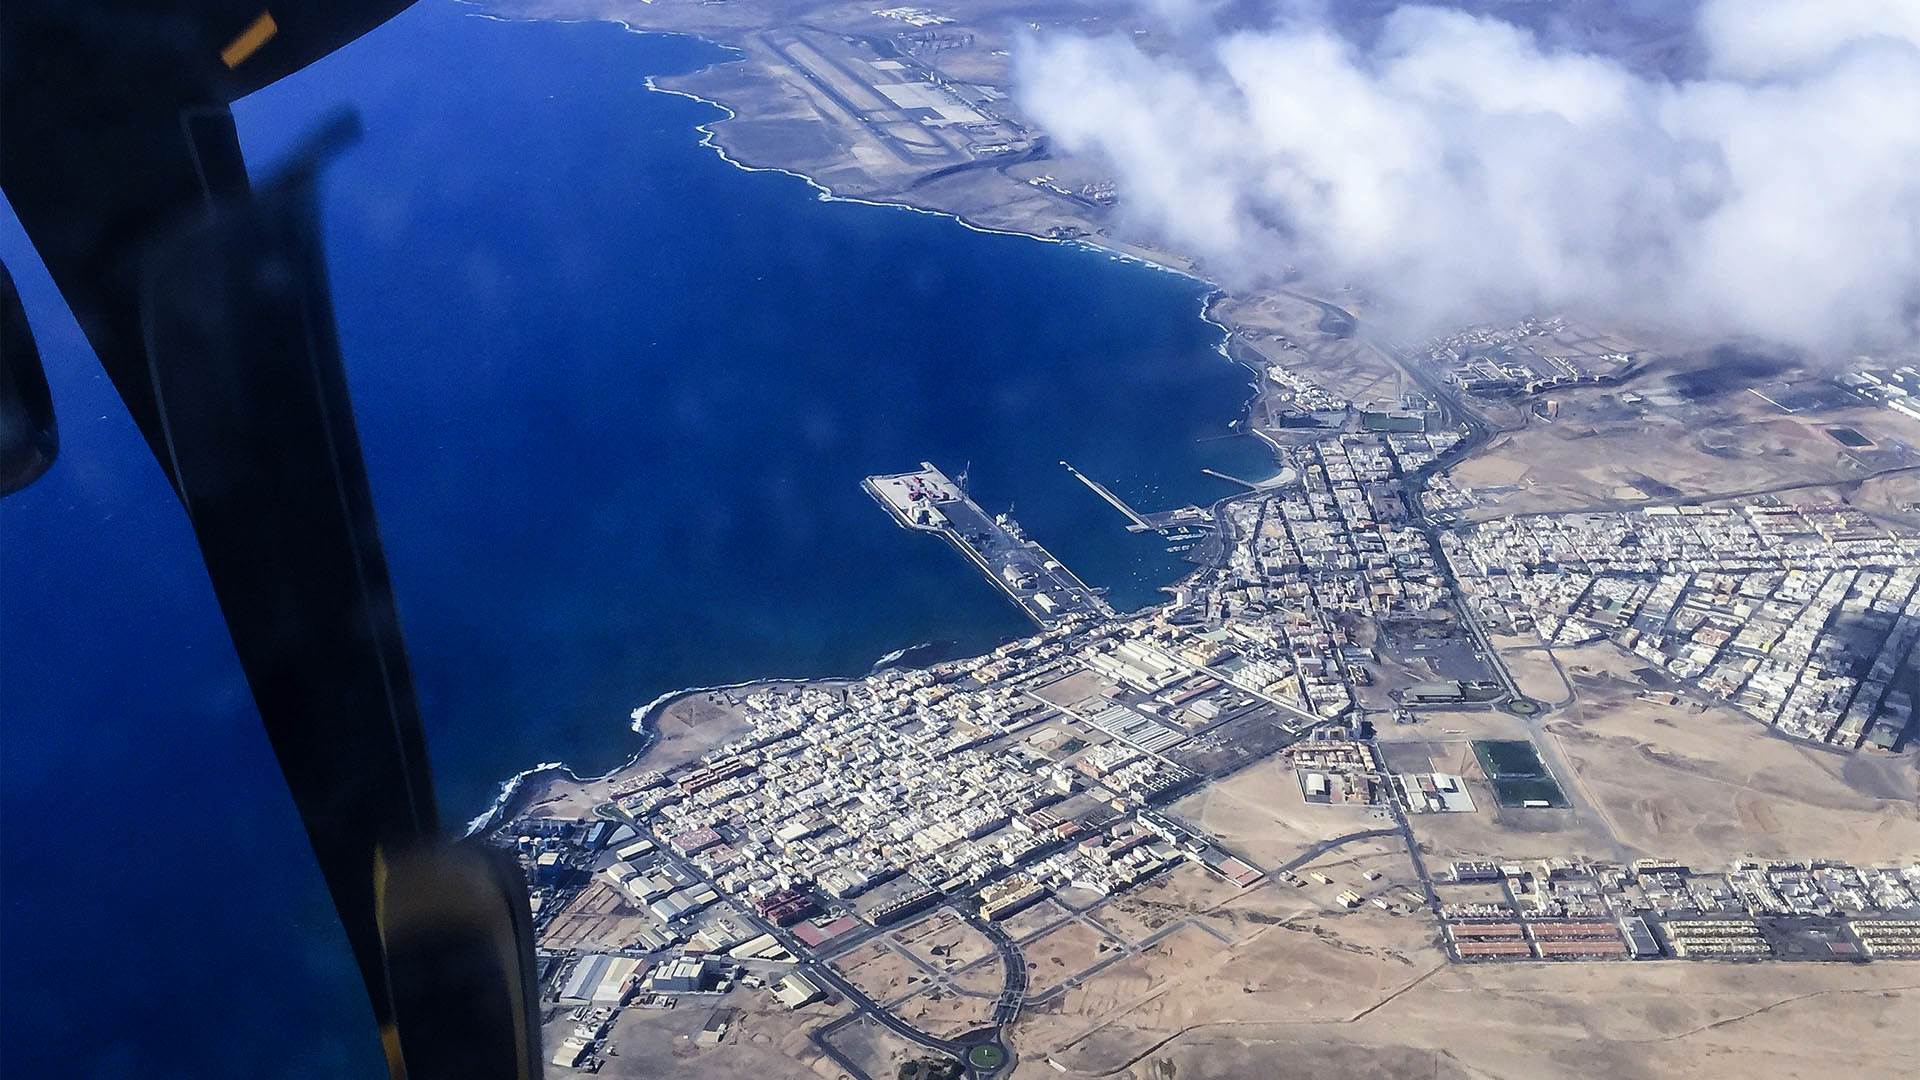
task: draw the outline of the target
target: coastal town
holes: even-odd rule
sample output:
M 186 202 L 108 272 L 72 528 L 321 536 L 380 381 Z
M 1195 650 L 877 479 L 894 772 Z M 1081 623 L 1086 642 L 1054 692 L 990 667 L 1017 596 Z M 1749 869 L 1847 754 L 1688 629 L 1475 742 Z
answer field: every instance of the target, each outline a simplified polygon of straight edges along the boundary
M 1920 813 L 1913 766 L 1920 627 L 1920 356 L 1909 348 L 1827 364 L 1721 342 L 1678 340 L 1550 312 L 1399 341 L 1381 335 L 1392 300 L 1288 268 L 1274 280 L 1217 288 L 1204 306 L 1251 390 L 1233 435 L 1261 440 L 1274 463 L 1210 505 L 1136 506 L 1131 478 L 1067 471 L 1125 532 L 1193 564 L 1160 603 L 1126 612 L 1008 514 L 984 512 L 959 462 L 874 461 L 862 487 L 908 543 L 941 542 L 1036 629 L 972 658 L 846 677 L 687 690 L 633 711 L 647 749 L 608 777 L 531 776 L 487 823 L 484 840 L 514 852 L 533 889 L 549 1075 L 886 1078 L 1104 1076 L 1325 1075 L 1753 1075 L 1782 1063 L 1872 1076 L 1888 1071 L 1920 948 Z M 1010 59 L 1020 33 L 1122 34 L 1151 51 L 1176 43 L 1128 10 L 1068 0 L 1007 19 L 999 7 L 513 0 L 496 5 L 519 17 L 617 19 L 630 27 L 697 34 L 737 50 L 738 60 L 658 82 L 737 116 L 702 130 L 727 160 L 804 175 L 827 197 L 910 206 L 1215 282 L 1212 269 L 1116 218 L 1130 195 L 1109 162 L 1064 151 L 1020 106 Z
M 1253 414 L 1274 417 L 1275 474 L 1208 508 L 1144 513 L 1085 476 L 1126 527 L 1189 551 L 1196 568 L 1155 608 L 1116 613 L 1006 515 L 990 517 L 938 466 L 868 479 L 869 494 L 904 530 L 942 536 L 1039 628 L 978 657 L 852 679 L 697 691 L 634 712 L 637 729 L 697 705 L 691 747 L 533 802 L 490 834 L 518 853 L 533 885 L 555 1069 L 605 1069 L 629 1037 L 621 1017 L 698 1016 L 690 1046 L 724 1047 L 730 1027 L 786 1016 L 792 1039 L 845 1076 L 993 1074 L 1038 1052 L 1030 1032 L 1101 974 L 1160 955 L 1169 940 L 1210 942 L 1227 959 L 1244 940 L 1213 920 L 1258 897 L 1288 909 L 1278 920 L 1385 921 L 1407 949 L 1452 964 L 1748 962 L 1869 964 L 1920 958 L 1920 853 L 1873 861 L 1818 849 L 1762 858 L 1739 846 L 1681 859 L 1612 833 L 1552 723 L 1574 703 L 1582 669 L 1561 659 L 1605 649 L 1620 661 L 1606 688 L 1626 708 L 1678 716 L 1724 707 L 1764 732 L 1858 756 L 1907 748 L 1920 621 L 1920 534 L 1842 503 L 1773 497 L 1468 520 L 1478 494 L 1438 478 L 1486 438 L 1479 399 L 1455 384 L 1359 406 L 1278 365 L 1262 369 Z M 1263 828 L 1210 812 L 1256 783 L 1277 816 Z M 1312 841 L 1279 847 L 1267 832 L 1284 823 Z M 1479 825 L 1464 846 L 1454 821 Z
M 6 1076 L 455 1077 L 466 1080 L 1814 1080 L 1920 1076 L 1920 132 L 1920 0 L 917 0 L 506 0 L 251 6 L 21 1 L 0 15 L 7 212 L 0 250 L 0 495 L 6 498 L 4 806 L 80 844 L 15 834 L 5 865 Z
M 1367 907 L 1393 919 L 1430 920 L 1439 947 L 1455 962 L 1654 960 L 1870 961 L 1920 958 L 1920 862 L 1859 866 L 1833 859 L 1737 860 L 1709 869 L 1657 857 L 1616 864 L 1574 857 L 1461 859 L 1429 872 L 1413 834 L 1415 816 L 1476 811 L 1461 775 L 1396 772 L 1378 750 L 1367 724 L 1326 724 L 1318 714 L 1347 712 L 1324 687 L 1345 684 L 1325 672 L 1367 671 L 1363 655 L 1329 632 L 1259 632 L 1243 607 L 1229 615 L 1232 631 L 1176 621 L 1187 609 L 1176 605 L 1142 618 L 1074 618 L 974 659 L 921 671 L 891 671 L 843 685 L 720 694 L 743 732 L 675 770 L 642 769 L 612 780 L 593 820 L 523 819 L 500 832 L 524 856 L 547 933 L 548 998 L 580 1019 L 558 1048 L 555 1064 L 591 1063 L 622 1009 L 715 1008 L 738 986 L 797 1010 L 834 997 L 859 1009 L 817 1032 L 817 1046 L 836 1056 L 835 1033 L 867 1016 L 931 1052 L 979 1063 L 1006 1060 L 1001 1031 L 1064 984 L 1035 985 L 1022 950 L 1066 925 L 1097 925 L 1104 902 L 1179 867 L 1235 892 L 1261 886 L 1312 891 L 1334 911 Z M 1405 839 L 1408 867 L 1333 877 L 1296 859 L 1276 864 L 1213 836 L 1172 808 L 1197 789 L 1274 758 L 1288 767 L 1303 803 L 1372 814 L 1355 840 Z M 900 959 L 898 951 L 929 923 L 980 944 L 960 967 Z M 1532 809 L 1567 804 L 1537 782 L 1511 805 Z M 876 960 L 935 970 L 918 990 Z M 1072 978 L 1090 975 L 1153 937 L 1089 960 Z M 577 926 L 581 910 L 598 912 L 595 929 L 561 942 L 552 931 Z M 1510 772 L 1538 776 L 1536 769 L 1487 768 L 1496 801 Z M 1018 918 L 1044 901 L 1053 904 L 1045 921 Z M 935 1024 L 919 1011 L 943 995 Z

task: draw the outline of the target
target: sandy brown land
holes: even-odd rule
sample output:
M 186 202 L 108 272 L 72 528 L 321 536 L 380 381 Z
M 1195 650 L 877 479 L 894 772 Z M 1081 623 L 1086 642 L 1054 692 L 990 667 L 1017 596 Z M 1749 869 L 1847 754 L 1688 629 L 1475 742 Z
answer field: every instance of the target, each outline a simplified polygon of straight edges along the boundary
M 658 735 L 643 759 L 648 768 L 664 771 L 693 761 L 713 747 L 745 733 L 750 729 L 740 710 L 727 704 L 723 693 L 698 693 L 683 698 L 662 709 L 652 723 Z M 738 692 L 744 696 L 752 689 Z
M 1244 892 L 1187 863 L 1050 931 L 1066 910 L 1051 900 L 1007 921 L 1025 946 L 1035 1000 L 1011 1031 L 1023 1077 L 1075 1076 L 1184 1077 L 1812 1077 L 1905 1075 L 1920 1049 L 1910 1018 L 1920 1003 L 1920 965 L 1535 964 L 1447 966 L 1425 914 L 1339 906 L 1340 890 L 1392 898 L 1412 884 L 1407 855 L 1390 839 L 1345 845 L 1313 863 L 1334 885 L 1265 883 Z M 1777 738 L 1730 710 L 1654 705 L 1638 698 L 1629 659 L 1602 646 L 1556 651 L 1578 697 L 1537 722 L 1491 712 L 1427 713 L 1411 728 L 1382 725 L 1382 743 L 1419 747 L 1430 767 L 1466 776 L 1477 813 L 1415 815 L 1413 831 L 1435 869 L 1452 857 L 1664 854 L 1715 866 L 1745 854 L 1885 861 L 1920 855 L 1915 759 L 1830 754 Z M 741 49 L 746 59 L 661 84 L 722 102 L 739 115 L 713 125 L 715 142 L 737 162 L 800 171 L 841 195 L 941 209 L 985 227 L 1080 240 L 1203 276 L 1207 268 L 1117 234 L 1113 209 L 1088 193 L 1108 179 L 1096 163 L 1013 152 L 990 159 L 973 136 L 912 120 L 882 88 L 898 81 L 874 41 L 907 41 L 907 29 L 864 5 L 811 0 L 494 0 L 496 8 L 535 17 L 620 17 L 637 27 L 698 33 Z M 1886 410 L 1857 407 L 1790 416 L 1740 387 L 1699 397 L 1675 394 L 1676 381 L 1705 362 L 1695 342 L 1652 359 L 1623 386 L 1563 392 L 1557 422 L 1541 423 L 1524 402 L 1476 404 L 1501 434 L 1451 475 L 1481 498 L 1467 519 L 1519 512 L 1646 505 L 1673 498 L 1804 485 L 1782 497 L 1850 500 L 1892 520 L 1920 521 L 1920 472 L 1877 477 L 1822 429 L 1843 422 L 1878 443 L 1920 442 L 1920 425 Z M 790 1015 L 759 993 L 721 1047 L 692 1045 L 707 1006 L 623 1013 L 606 1075 L 838 1076 L 804 1035 L 840 1011 L 818 1004 Z M 1282 364 L 1355 403 L 1393 404 L 1415 383 L 1377 346 L 1323 331 L 1324 311 L 1302 297 L 1274 290 L 1217 298 L 1209 313 L 1234 331 L 1241 360 Z M 838 957 L 836 967 L 937 1034 L 972 1027 L 989 1003 L 953 992 L 914 961 L 918 956 L 958 988 L 990 993 L 1000 982 L 998 962 L 969 929 L 931 919 Z M 1381 824 L 1372 811 L 1307 805 L 1290 771 L 1266 761 L 1180 803 L 1174 811 L 1266 867 L 1286 860 L 1320 840 Z M 916 38 L 911 57 L 961 81 L 1006 90 L 1009 34 L 1022 21 L 1094 31 L 1131 29 L 1127 6 L 1059 0 L 936 6 L 958 21 Z M 1571 810 L 1502 810 L 1467 746 L 1470 738 L 1535 736 L 1577 805 Z M 742 729 L 722 696 L 694 695 L 663 711 L 643 770 L 683 765 Z M 861 1023 L 837 1032 L 833 1043 L 880 1079 L 920 1051 L 879 1028 Z M 610 785 L 545 779 L 528 787 L 529 813 L 586 818 Z M 1502 654 L 1529 695 L 1557 704 L 1568 690 L 1543 649 L 1508 641 Z M 620 932 L 589 889 L 548 938 Z M 1367 299 L 1305 282 L 1299 288 L 1365 314 Z M 1167 936 L 1074 983 L 1086 967 Z
M 1281 1015 L 1347 1017 L 1439 961 L 1437 953 L 1414 959 L 1398 946 L 1420 955 L 1426 936 L 1414 923 L 1367 908 L 1378 920 L 1355 912 L 1352 923 L 1378 923 L 1368 933 L 1386 933 L 1380 941 L 1358 944 L 1341 934 L 1347 918 L 1323 915 L 1289 922 L 1246 922 L 1250 932 L 1234 946 L 1197 927 L 1182 928 L 1137 957 L 1115 964 L 1041 1006 L 1030 1009 L 1014 1027 L 1015 1044 L 1025 1056 L 1050 1056 L 1077 1071 L 1100 1072 L 1120 1066 L 1196 1020 L 1229 1024 Z
M 1024 943 L 1021 950 L 1027 960 L 1030 994 L 1042 994 L 1081 972 L 1119 947 L 1119 943 L 1092 926 L 1073 920 L 1038 938 Z
M 1904 461 L 1853 453 L 1825 433 L 1828 427 L 1848 425 L 1877 441 L 1920 442 L 1920 423 L 1890 410 L 1862 405 L 1789 415 L 1746 389 L 1748 383 L 1778 392 L 1770 379 L 1733 380 L 1720 391 L 1693 400 L 1675 390 L 1676 381 L 1690 378 L 1712 362 L 1704 355 L 1656 361 L 1623 388 L 1584 388 L 1554 394 L 1561 416 L 1550 425 L 1517 406 L 1485 405 L 1489 420 L 1508 429 L 1449 473 L 1456 484 L 1476 490 L 1480 505 L 1462 516 L 1466 520 L 1549 510 L 1626 509 L 1689 497 L 1842 485 L 1838 495 L 1881 469 L 1900 466 Z M 1889 513 L 1914 481 L 1891 481 L 1877 485 L 1868 497 Z M 1818 373 L 1784 371 L 1779 378 L 1807 379 Z M 1640 404 L 1627 405 L 1623 393 L 1643 396 Z
M 923 988 L 931 979 L 910 957 L 883 939 L 876 939 L 834 959 L 833 967 L 876 1001 L 884 1004 Z
M 933 986 L 896 1005 L 892 1011 L 922 1031 L 939 1038 L 952 1038 L 989 1025 L 992 1019 L 998 988 L 994 987 L 994 996 L 983 997 L 957 992 L 953 987 Z
M 1361 405 L 1396 406 L 1403 394 L 1416 388 L 1400 369 L 1376 347 L 1358 339 L 1329 337 L 1319 329 L 1323 314 L 1322 309 L 1295 295 L 1274 291 L 1220 297 L 1209 310 L 1212 318 L 1234 329 L 1243 351 L 1267 363 L 1282 365 L 1331 393 Z M 1340 301 L 1343 307 L 1353 302 L 1343 295 Z
M 1353 844 L 1309 865 L 1335 879 L 1330 886 L 1266 884 L 1213 905 L 1206 922 L 1235 945 L 1195 927 L 1182 928 L 1139 957 L 1130 958 L 1029 1009 L 1012 1031 L 1023 1060 L 1015 1076 L 1093 1076 L 1207 1076 L 1676 1077 L 1813 1076 L 1826 1060 L 1802 1038 L 1808 1028 L 1836 1028 L 1853 1040 L 1836 1063 L 1861 1076 L 1896 1075 L 1899 1061 L 1920 1050 L 1912 1031 L 1897 1020 L 1920 1001 L 1920 975 L 1910 965 L 1820 966 L 1735 966 L 1684 963 L 1523 965 L 1478 968 L 1445 964 L 1431 920 L 1422 913 L 1390 914 L 1367 904 L 1348 912 L 1330 899 L 1341 888 L 1394 899 L 1413 883 L 1404 852 L 1388 841 Z M 1134 932 L 1123 916 L 1138 905 L 1124 898 L 1101 908 L 1097 917 L 1123 934 Z
M 651 917 L 636 910 L 620 893 L 604 882 L 596 880 L 574 896 L 565 909 L 550 920 L 542 929 L 538 943 L 540 947 L 557 951 L 575 948 L 609 948 L 632 942 L 643 931 L 656 925 Z
M 949 909 L 937 909 L 928 916 L 894 931 L 891 936 L 907 951 L 929 966 L 944 973 L 952 971 L 994 954 L 993 943 Z
M 997 995 L 1004 987 L 1005 973 L 997 952 L 993 957 L 975 964 L 955 974 L 950 981 L 955 988 L 975 993 Z
M 1868 480 L 1849 490 L 1821 494 L 1832 500 L 1848 502 L 1891 523 L 1909 527 L 1920 527 L 1920 470 Z
M 1834 967 L 1591 964 L 1554 966 L 1436 967 L 1391 982 L 1392 961 L 1331 958 L 1312 943 L 1286 949 L 1306 972 L 1298 982 L 1318 983 L 1316 968 L 1381 985 L 1369 994 L 1347 985 L 1335 1000 L 1300 997 L 1272 1003 L 1266 1015 L 1243 1020 L 1215 1018 L 1205 1002 L 1191 1021 L 1171 1007 L 1156 1013 L 1149 1002 L 1120 1013 L 1070 1046 L 1024 1056 L 1018 1077 L 1058 1076 L 1044 1061 L 1049 1056 L 1074 1076 L 1408 1077 L 1747 1077 L 1898 1076 L 1920 1048 L 1913 1028 L 1901 1019 L 1920 1002 L 1912 966 Z
M 1816 485 L 1779 493 L 1782 502 L 1807 505 L 1848 505 L 1863 511 L 1889 527 L 1920 528 L 1920 468 L 1879 475 L 1863 480 L 1827 485 Z M 1894 436 L 1911 440 L 1915 434 L 1892 428 Z M 1905 423 L 1905 418 L 1888 410 L 1887 418 Z
M 674 1009 L 624 1009 L 609 1036 L 612 1048 L 599 1075 L 620 1078 L 714 1077 L 718 1078 L 835 1077 L 843 1074 L 811 1043 L 808 1031 L 844 1013 L 844 1007 L 819 1002 L 789 1011 L 765 991 L 740 989 L 721 997 L 684 998 Z M 730 1028 L 718 1046 L 700 1046 L 695 1038 L 716 1007 L 733 1011 Z M 555 1048 L 574 1026 L 559 1008 L 544 1029 L 547 1046 Z M 568 1077 L 582 1075 L 573 1070 L 548 1065 L 548 1077 Z
M 1432 922 L 1423 915 L 1393 915 L 1367 904 L 1352 911 L 1326 905 L 1314 894 L 1352 887 L 1395 896 L 1412 882 L 1403 852 L 1384 845 L 1318 862 L 1336 884 L 1295 889 L 1270 883 L 1221 905 L 1207 921 L 1237 943 L 1230 945 L 1198 928 L 1183 928 L 1141 956 L 1115 965 L 1024 1014 L 1012 1033 L 1023 1058 L 1017 1076 L 1101 1076 L 1362 1076 L 1367 1077 L 1812 1076 L 1823 1059 L 1803 1038 L 1808 1028 L 1834 1026 L 1853 1040 L 1840 1060 L 1855 1076 L 1897 1075 L 1896 1063 L 1920 1049 L 1912 1030 L 1897 1020 L 1920 1001 L 1920 974 L 1909 965 L 1821 966 L 1735 966 L 1682 963 L 1523 965 L 1478 968 L 1444 963 Z M 1363 873 L 1376 868 L 1384 877 L 1367 883 Z
M 1350 833 L 1391 825 L 1384 810 L 1372 807 L 1308 803 L 1294 770 L 1276 757 L 1258 762 L 1218 783 L 1210 784 L 1176 802 L 1170 809 L 1175 816 L 1199 827 L 1264 870 L 1284 863 L 1319 842 Z
M 1029 937 L 1066 915 L 1065 909 L 1051 899 L 1045 899 L 1001 920 L 1001 928 L 1016 941 Z
M 1572 688 L 1554 664 L 1553 652 L 1538 644 L 1501 648 L 1499 652 L 1501 661 L 1513 676 L 1522 693 L 1535 700 L 1552 705 L 1564 704 L 1572 695 Z
M 925 1048 L 910 1043 L 870 1020 L 861 1020 L 836 1030 L 830 1037 L 831 1044 L 857 1064 L 868 1077 L 889 1078 L 897 1076 L 900 1064 L 929 1055 Z M 823 1063 L 824 1075 L 841 1076 L 846 1075 L 837 1069 L 827 1069 Z M 784 1075 L 777 1071 L 768 1075 Z
M 606 784 L 598 782 L 579 782 L 558 772 L 532 777 L 524 786 L 513 808 L 515 817 L 585 819 L 593 816 L 595 807 L 606 802 Z
M 1606 644 L 1559 651 L 1580 692 L 1580 700 L 1544 724 L 1574 767 L 1577 779 L 1620 840 L 1643 852 L 1717 862 L 1746 855 L 1838 858 L 1873 863 L 1920 857 L 1920 777 L 1912 750 L 1900 756 L 1838 753 L 1780 737 L 1731 709 L 1662 705 L 1635 697 L 1639 685 L 1629 672 L 1640 664 Z

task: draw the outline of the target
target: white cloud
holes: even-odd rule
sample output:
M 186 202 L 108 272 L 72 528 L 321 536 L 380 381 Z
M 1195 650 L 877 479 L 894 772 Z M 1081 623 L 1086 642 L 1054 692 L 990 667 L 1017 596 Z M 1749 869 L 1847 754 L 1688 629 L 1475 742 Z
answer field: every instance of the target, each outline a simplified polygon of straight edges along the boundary
M 1318 23 L 1292 21 L 1268 31 L 1224 36 L 1177 56 L 1146 56 L 1128 39 L 1061 36 L 1027 40 L 1018 54 L 1019 92 L 1027 110 L 1068 151 L 1103 154 L 1117 170 L 1130 223 L 1204 259 L 1211 271 L 1233 280 L 1274 276 L 1289 263 L 1366 285 L 1397 306 L 1409 327 L 1468 322 L 1523 311 L 1562 307 L 1698 332 L 1756 336 L 1824 351 L 1916 336 L 1920 314 L 1920 2 L 1880 5 L 1852 0 L 1709 0 L 1697 27 L 1710 74 L 1679 84 L 1640 74 L 1607 57 L 1549 50 L 1511 24 L 1430 7 L 1401 8 L 1364 49 Z M 1904 15 L 1872 18 L 1895 5 Z
M 1839 52 L 1873 42 L 1920 44 L 1920 3 L 1915 0 L 1713 0 L 1701 9 L 1697 32 L 1708 50 L 1712 72 L 1726 77 L 1751 79 L 1804 74 L 1829 66 Z

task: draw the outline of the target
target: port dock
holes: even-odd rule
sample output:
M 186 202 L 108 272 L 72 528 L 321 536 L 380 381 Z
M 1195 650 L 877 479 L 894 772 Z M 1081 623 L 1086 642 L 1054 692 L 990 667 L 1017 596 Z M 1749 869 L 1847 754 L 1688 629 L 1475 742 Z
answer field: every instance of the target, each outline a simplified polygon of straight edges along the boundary
M 1166 511 L 1143 513 L 1134 509 L 1103 484 L 1084 474 L 1066 461 L 1060 461 L 1060 465 L 1097 495 L 1116 509 L 1128 520 L 1127 532 L 1155 532 L 1166 533 L 1170 530 L 1211 530 L 1215 524 L 1212 514 L 1198 506 L 1188 506 Z
M 1129 520 L 1128 530 L 1137 532 L 1154 531 L 1155 527 L 1149 520 L 1116 495 L 1103 484 L 1082 473 L 1064 460 L 1059 463 L 1073 476 L 1080 481 Z
M 903 528 L 942 535 L 988 577 L 997 588 L 1038 624 L 1048 628 L 1073 615 L 1108 617 L 1114 613 L 1099 593 L 1085 584 L 1040 544 L 1030 539 L 1008 515 L 989 516 L 963 490 L 931 463 L 922 462 L 920 469 L 912 472 L 867 477 L 861 485 Z

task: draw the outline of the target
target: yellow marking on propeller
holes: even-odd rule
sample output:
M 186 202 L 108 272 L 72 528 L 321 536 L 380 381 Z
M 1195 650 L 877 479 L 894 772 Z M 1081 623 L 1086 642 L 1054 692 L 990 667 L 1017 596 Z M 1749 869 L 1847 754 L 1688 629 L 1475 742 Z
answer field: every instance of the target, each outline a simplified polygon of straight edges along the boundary
M 235 68 L 244 62 L 277 33 L 277 25 L 270 12 L 263 10 L 259 16 L 221 51 L 220 57 L 228 68 Z

